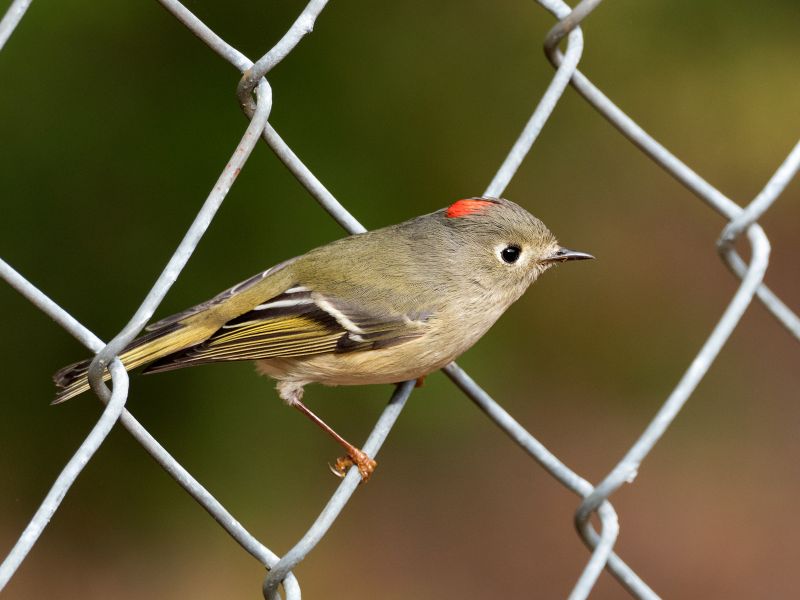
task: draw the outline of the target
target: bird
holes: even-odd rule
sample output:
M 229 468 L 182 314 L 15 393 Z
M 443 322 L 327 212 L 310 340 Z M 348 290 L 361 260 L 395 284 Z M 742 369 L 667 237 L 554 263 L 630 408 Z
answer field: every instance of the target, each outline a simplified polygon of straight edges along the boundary
M 454 360 L 474 344 L 541 274 L 558 263 L 595 258 L 589 254 L 564 248 L 545 225 L 521 206 L 504 198 L 478 197 L 457 200 L 445 208 L 390 226 L 341 238 L 263 271 L 200 304 L 146 326 L 145 333 L 131 342 L 118 356 L 127 371 L 145 366 L 143 373 L 157 373 L 215 362 L 253 360 L 259 373 L 276 379 L 279 398 L 302 412 L 335 439 L 347 453 L 335 462 L 334 471 L 341 476 L 354 464 L 366 482 L 378 463 L 344 439 L 302 403 L 305 385 L 312 383 L 331 385 L 394 384 L 424 377 Z M 52 376 L 58 390 L 53 404 L 61 403 L 90 389 L 87 374 L 91 358 L 64 367 Z M 106 368 L 104 380 L 111 378 Z

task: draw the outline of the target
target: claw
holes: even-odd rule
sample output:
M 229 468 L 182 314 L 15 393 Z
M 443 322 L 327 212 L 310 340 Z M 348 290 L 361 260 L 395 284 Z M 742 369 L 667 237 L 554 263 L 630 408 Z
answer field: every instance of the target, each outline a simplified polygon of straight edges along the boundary
M 378 463 L 360 450 L 355 450 L 352 455 L 348 455 L 340 457 L 336 460 L 335 464 L 329 466 L 334 474 L 341 478 L 345 476 L 349 468 L 355 465 L 357 467 L 363 482 L 368 482 Z

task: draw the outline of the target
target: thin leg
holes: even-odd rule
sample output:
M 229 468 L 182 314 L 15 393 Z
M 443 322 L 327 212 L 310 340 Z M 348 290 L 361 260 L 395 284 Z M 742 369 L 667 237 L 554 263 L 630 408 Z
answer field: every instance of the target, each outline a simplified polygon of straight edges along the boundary
M 335 464 L 332 468 L 337 475 L 344 477 L 348 468 L 353 465 L 357 466 L 363 481 L 367 481 L 376 467 L 377 463 L 362 451 L 348 442 L 308 408 L 299 400 L 293 399 L 291 405 L 305 415 L 329 435 L 338 443 L 346 449 L 347 456 L 338 458 Z

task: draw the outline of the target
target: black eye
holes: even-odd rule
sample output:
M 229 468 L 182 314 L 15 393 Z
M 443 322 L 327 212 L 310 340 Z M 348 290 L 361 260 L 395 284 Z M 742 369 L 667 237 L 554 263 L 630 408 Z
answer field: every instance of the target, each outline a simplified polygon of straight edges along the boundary
M 521 254 L 521 250 L 519 246 L 513 245 L 508 245 L 502 250 L 500 254 L 503 261 L 509 264 L 515 263 L 519 258 Z

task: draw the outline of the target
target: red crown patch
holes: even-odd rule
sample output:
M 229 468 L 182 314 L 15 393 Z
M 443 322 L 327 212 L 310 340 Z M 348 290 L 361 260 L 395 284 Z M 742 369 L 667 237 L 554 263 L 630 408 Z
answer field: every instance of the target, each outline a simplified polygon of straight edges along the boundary
M 446 215 L 449 218 L 459 218 L 471 214 L 483 211 L 488 206 L 495 203 L 490 200 L 471 198 L 473 199 L 462 199 L 455 202 L 447 208 Z

